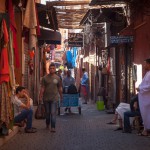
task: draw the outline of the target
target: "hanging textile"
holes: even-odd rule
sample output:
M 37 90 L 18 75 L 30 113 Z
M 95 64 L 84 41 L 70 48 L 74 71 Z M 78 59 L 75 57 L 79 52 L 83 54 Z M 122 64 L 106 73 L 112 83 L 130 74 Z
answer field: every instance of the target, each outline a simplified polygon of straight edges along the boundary
M 11 101 L 10 96 L 7 94 L 9 93 L 8 88 L 8 83 L 4 82 L 2 84 L 2 93 L 1 98 L 0 113 L 0 121 L 6 124 L 7 128 L 10 123 L 11 120 L 12 122 L 13 117 Z
M 14 64 L 14 60 L 13 45 L 13 38 L 12 33 L 13 32 L 9 31 L 9 46 L 8 51 L 9 63 L 10 77 L 10 85 L 12 89 L 12 93 L 14 94 L 16 82 L 15 81 L 15 73 Z
M 33 0 L 28 0 L 27 3 L 25 13 L 23 24 L 24 26 L 25 27 L 29 29 L 29 49 L 31 50 L 33 47 L 36 48 L 37 39 L 36 34 L 37 36 L 37 29 L 36 31 L 37 27 L 37 24 L 38 26 L 37 21 L 37 17 L 36 10 L 35 1 Z
M 1 26 L 3 33 L 3 37 L 4 43 L 0 56 L 0 84 L 3 82 L 8 82 L 9 80 L 9 68 L 8 55 L 8 51 L 7 46 L 8 48 L 8 42 L 9 38 L 8 37 L 8 33 L 6 23 L 4 19 L 2 21 L 2 28 Z
M 15 57 L 15 65 L 18 69 L 20 67 L 19 52 L 17 42 L 17 33 L 15 19 L 14 15 L 14 11 L 13 7 L 12 0 L 8 0 L 8 12 L 10 20 L 10 28 L 13 34 L 13 45 Z
M 73 68 L 72 61 L 73 57 L 71 51 L 66 51 L 66 58 L 67 62 L 66 65 L 68 69 L 72 69 Z

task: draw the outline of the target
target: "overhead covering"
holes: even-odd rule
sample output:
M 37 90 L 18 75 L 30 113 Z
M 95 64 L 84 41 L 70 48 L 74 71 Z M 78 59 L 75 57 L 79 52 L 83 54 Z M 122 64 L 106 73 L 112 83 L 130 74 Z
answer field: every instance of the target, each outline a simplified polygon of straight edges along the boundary
M 49 28 L 54 30 L 58 30 L 57 18 L 56 15 L 55 8 L 51 6 L 52 7 L 46 7 L 48 6 L 38 3 L 36 3 L 38 14 L 39 22 L 40 26 L 47 28 Z M 46 17 L 48 14 L 48 17 L 48 18 L 47 19 Z M 50 21 L 48 24 L 48 19 L 49 18 L 49 22 Z
M 80 29 L 82 28 L 79 24 L 81 20 L 87 11 L 88 9 L 89 4 L 89 0 L 70 0 L 68 1 L 47 1 L 46 4 L 47 8 L 54 6 L 57 9 L 55 9 L 57 14 L 58 24 L 58 28 L 73 29 Z
M 88 17 L 91 16 L 93 17 L 93 23 L 107 22 L 114 23 L 114 21 L 119 22 L 124 22 L 125 18 L 123 14 L 123 9 L 120 7 L 116 7 L 118 8 L 109 8 L 93 9 L 89 10 L 83 18 L 80 23 L 82 25 L 87 23 L 88 21 L 89 23 Z
M 88 5 L 101 5 L 114 4 L 124 4 L 125 2 L 125 0 L 91 0 L 91 3 Z
M 41 45 L 45 43 L 50 44 L 61 44 L 61 36 L 60 32 L 48 30 L 46 29 L 42 29 L 40 30 L 41 34 L 38 38 L 38 42 L 40 46 Z

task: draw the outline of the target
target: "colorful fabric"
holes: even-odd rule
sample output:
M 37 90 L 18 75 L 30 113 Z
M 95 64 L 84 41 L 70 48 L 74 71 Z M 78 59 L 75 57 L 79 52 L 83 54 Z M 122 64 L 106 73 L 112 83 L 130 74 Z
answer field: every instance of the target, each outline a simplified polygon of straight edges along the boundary
M 19 52 L 17 42 L 17 33 L 15 19 L 14 15 L 14 11 L 13 7 L 12 0 L 8 0 L 8 12 L 10 20 L 10 28 L 13 34 L 13 44 L 15 59 L 15 65 L 18 69 L 20 67 Z
M 2 84 L 2 93 L 1 97 L 2 97 L 0 108 L 0 120 L 8 126 L 12 120 L 13 118 L 13 114 L 11 100 L 8 94 L 9 93 L 8 91 L 9 87 L 8 89 L 8 83 L 4 82 Z
M 3 82 L 8 82 L 9 80 L 9 68 L 8 53 L 7 47 L 8 43 L 8 38 L 9 40 L 8 35 L 8 33 L 6 23 L 4 19 L 2 20 L 2 24 L 4 39 L 4 44 L 1 52 L 0 59 L 0 84 Z

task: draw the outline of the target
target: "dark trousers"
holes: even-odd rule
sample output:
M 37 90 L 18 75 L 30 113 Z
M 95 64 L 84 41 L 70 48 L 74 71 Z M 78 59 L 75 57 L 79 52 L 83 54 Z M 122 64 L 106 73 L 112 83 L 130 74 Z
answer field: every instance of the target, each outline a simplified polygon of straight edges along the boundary
M 127 131 L 131 131 L 130 121 L 130 117 L 140 116 L 140 112 L 138 111 L 128 111 L 124 113 L 124 130 Z

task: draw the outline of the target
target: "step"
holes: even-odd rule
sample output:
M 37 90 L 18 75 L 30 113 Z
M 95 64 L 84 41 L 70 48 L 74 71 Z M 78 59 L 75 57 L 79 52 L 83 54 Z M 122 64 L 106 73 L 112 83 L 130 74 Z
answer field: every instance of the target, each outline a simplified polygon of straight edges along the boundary
M 9 135 L 7 136 L 2 137 L 1 135 L 0 139 L 0 147 L 3 145 L 10 139 L 15 135 L 18 133 L 19 129 L 19 127 L 15 126 L 14 126 L 12 130 L 10 128 L 9 131 Z

